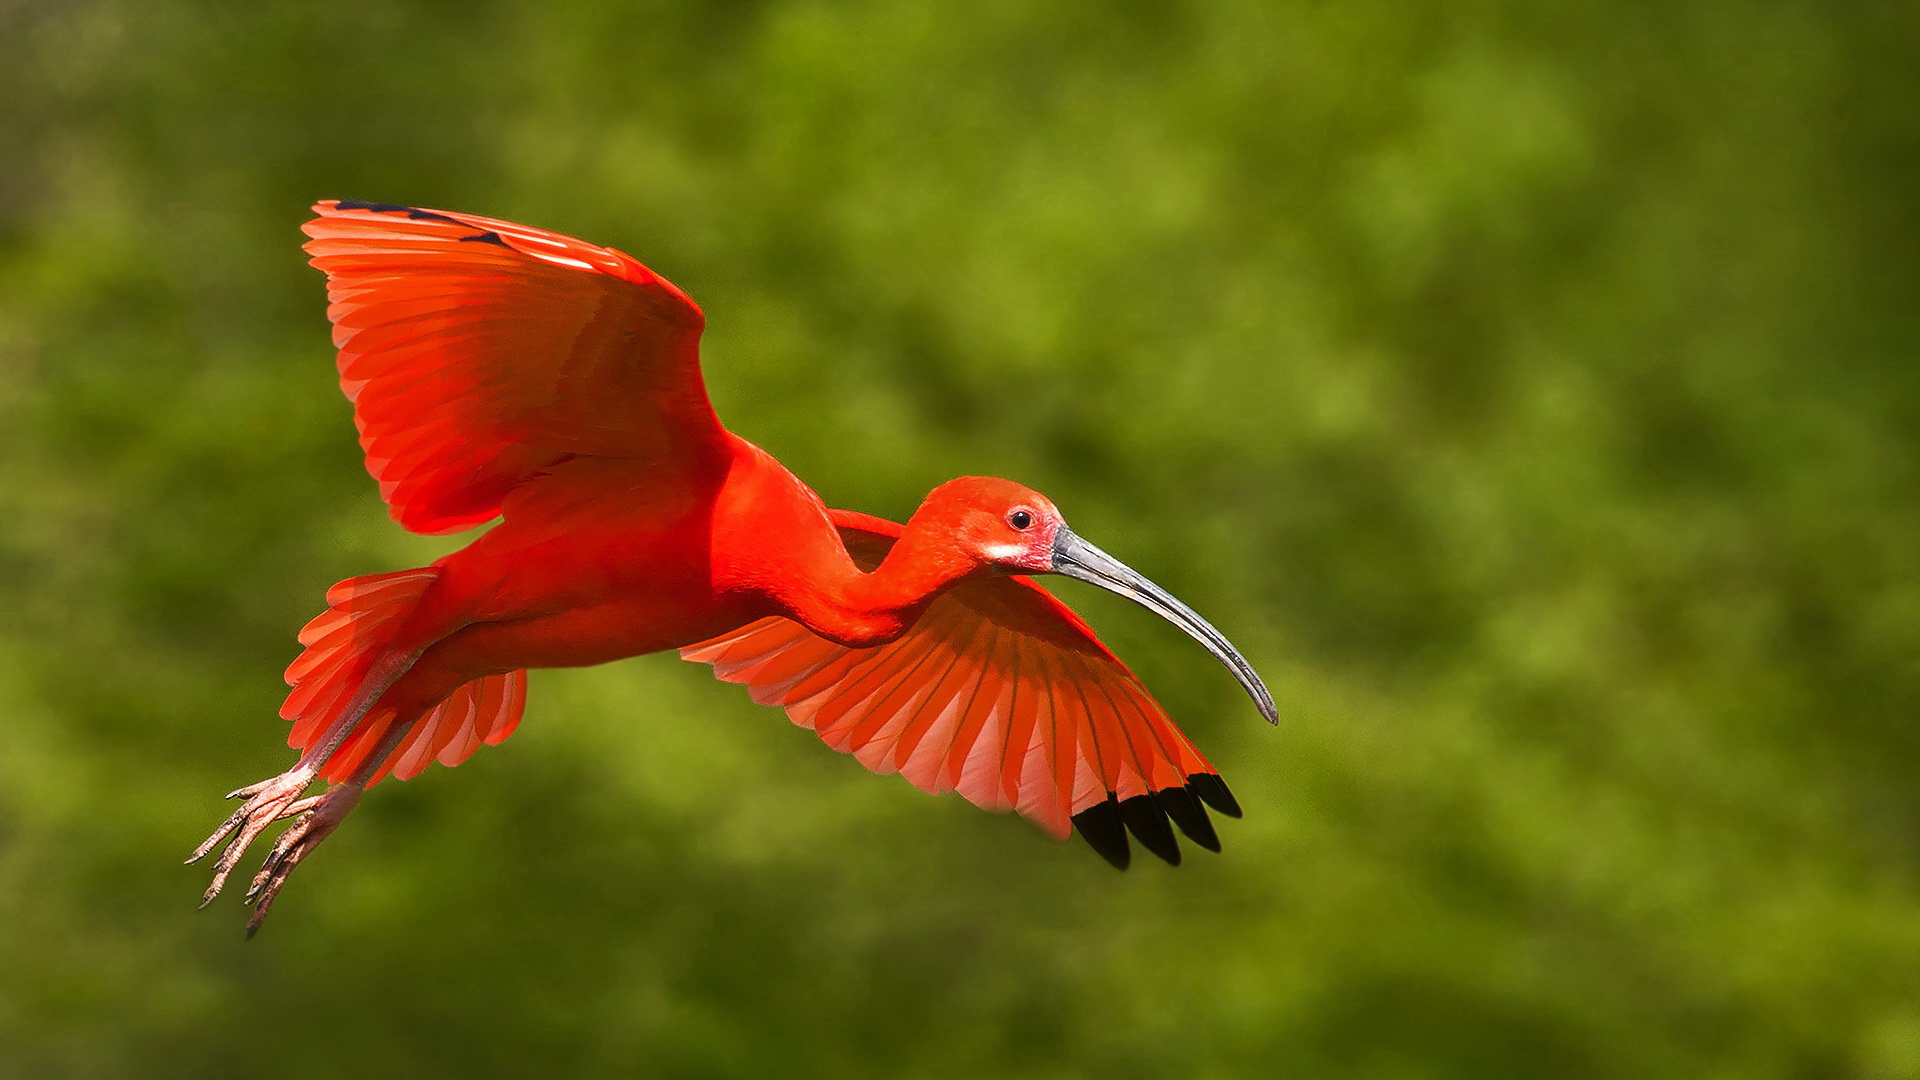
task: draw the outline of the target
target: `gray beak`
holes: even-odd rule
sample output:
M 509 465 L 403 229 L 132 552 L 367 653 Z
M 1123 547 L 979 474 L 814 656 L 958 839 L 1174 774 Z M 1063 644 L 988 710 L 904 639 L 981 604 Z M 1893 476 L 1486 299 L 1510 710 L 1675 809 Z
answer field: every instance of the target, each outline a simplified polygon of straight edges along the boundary
M 1184 630 L 1232 672 L 1269 723 L 1277 724 L 1277 709 L 1273 698 L 1251 665 L 1221 632 L 1183 603 L 1119 561 L 1076 535 L 1063 524 L 1059 528 L 1053 544 L 1051 571 L 1089 583 L 1132 600 Z

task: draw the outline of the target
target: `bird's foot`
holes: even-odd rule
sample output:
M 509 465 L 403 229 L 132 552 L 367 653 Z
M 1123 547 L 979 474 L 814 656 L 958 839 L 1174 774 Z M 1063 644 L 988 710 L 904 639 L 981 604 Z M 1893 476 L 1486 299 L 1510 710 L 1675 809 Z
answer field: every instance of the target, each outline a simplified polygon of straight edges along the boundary
M 358 783 L 335 784 L 322 794 L 295 802 L 288 812 L 300 814 L 277 840 L 242 900 L 255 908 L 245 932 L 250 939 L 264 920 L 275 898 L 294 868 L 328 836 L 357 804 L 364 789 Z
M 315 769 L 297 766 L 292 770 L 256 784 L 231 792 L 226 798 L 245 798 L 245 802 L 204 841 L 185 862 L 190 864 L 204 857 L 231 834 L 232 838 L 215 863 L 213 879 L 200 904 L 203 908 L 220 893 L 229 874 L 252 842 L 274 821 L 307 811 L 316 800 L 299 798 L 315 777 Z

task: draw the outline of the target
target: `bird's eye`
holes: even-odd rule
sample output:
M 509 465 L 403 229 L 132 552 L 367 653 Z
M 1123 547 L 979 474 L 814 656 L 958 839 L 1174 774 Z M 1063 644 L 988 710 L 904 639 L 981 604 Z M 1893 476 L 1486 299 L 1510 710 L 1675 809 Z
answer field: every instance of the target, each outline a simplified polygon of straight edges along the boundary
M 1030 512 L 1023 510 L 1015 510 L 1008 515 L 1007 521 L 1015 530 L 1026 530 L 1033 524 L 1033 516 Z

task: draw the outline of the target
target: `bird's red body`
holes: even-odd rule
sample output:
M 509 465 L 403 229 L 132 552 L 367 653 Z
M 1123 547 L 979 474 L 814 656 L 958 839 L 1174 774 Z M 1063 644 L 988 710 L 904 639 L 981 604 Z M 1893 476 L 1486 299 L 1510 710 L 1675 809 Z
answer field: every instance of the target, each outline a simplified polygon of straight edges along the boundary
M 501 524 L 468 546 L 433 564 L 439 575 L 413 617 L 412 636 L 434 642 L 382 699 L 402 712 L 439 703 L 457 686 L 483 676 L 527 668 L 581 666 L 693 645 L 770 615 L 802 620 L 824 638 L 850 645 L 878 645 L 898 637 L 917 617 L 910 600 L 930 600 L 939 574 L 916 574 L 899 592 L 907 607 L 874 590 L 858 597 L 853 585 L 867 576 L 856 567 L 826 508 L 813 492 L 764 451 L 730 435 L 726 467 L 679 477 L 630 464 L 580 458 L 555 467 L 535 497 L 509 502 Z
M 307 227 L 314 264 L 327 273 L 340 369 L 372 471 L 397 521 L 416 532 L 447 533 L 499 518 L 495 528 L 429 567 L 347 580 L 328 592 L 328 609 L 304 629 L 283 712 L 303 757 L 291 771 L 242 791 L 249 799 L 194 856 L 238 832 L 218 863 L 210 900 L 247 845 L 273 820 L 296 815 L 253 885 L 256 926 L 288 873 L 382 776 L 413 777 L 435 760 L 451 765 L 513 731 L 524 703 L 526 668 L 588 665 L 670 649 L 707 664 L 878 772 L 898 772 L 927 791 L 955 790 L 987 809 L 1016 809 L 1060 839 L 1076 826 L 1117 866 L 1127 862 L 1126 828 L 1169 862 L 1179 859 L 1168 817 L 1197 842 L 1218 849 L 1202 803 L 1239 813 L 1213 769 L 1085 624 L 1026 575 L 1065 572 L 1134 598 L 1173 620 L 1230 664 L 1270 718 L 1272 701 L 1248 666 L 1205 621 L 1069 531 L 1051 501 L 1011 481 L 969 477 L 937 488 L 905 526 L 830 508 L 773 457 L 720 426 L 700 380 L 697 344 L 704 317 L 679 290 L 624 254 L 508 222 L 385 204 L 322 202 Z M 323 795 L 299 797 L 317 775 L 334 783 Z

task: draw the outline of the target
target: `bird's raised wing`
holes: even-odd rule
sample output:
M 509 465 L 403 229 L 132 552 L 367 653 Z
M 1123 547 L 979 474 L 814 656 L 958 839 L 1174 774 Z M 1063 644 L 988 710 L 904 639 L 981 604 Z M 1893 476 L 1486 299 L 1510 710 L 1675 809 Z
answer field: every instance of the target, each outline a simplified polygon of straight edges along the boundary
M 316 217 L 304 224 L 312 264 L 326 273 L 342 389 L 353 403 L 367 463 L 395 520 L 412 531 L 434 535 L 472 527 L 498 515 L 504 494 L 559 461 L 579 455 L 681 462 L 723 454 L 723 432 L 709 404 L 698 366 L 697 341 L 705 321 L 697 306 L 672 284 L 621 252 L 525 226 L 469 215 L 376 203 L 328 200 L 315 204 Z
M 1014 576 L 966 582 L 939 596 L 907 634 L 885 646 L 852 650 L 818 637 L 794 621 L 770 617 L 680 651 L 684 659 L 712 664 L 718 679 L 747 685 L 756 703 L 784 706 L 792 720 L 878 773 L 897 773 L 930 794 L 953 790 L 988 811 L 1015 810 L 1061 841 L 1075 828 L 1108 860 L 1123 869 L 1129 860 L 1128 829 L 1152 852 L 1177 865 L 1180 855 L 1168 818 L 1199 845 L 1220 850 L 1203 803 L 1236 818 L 1240 809 L 1217 773 L 1134 676 L 1066 606 L 1029 578 Z M 902 530 L 896 523 L 844 511 L 831 511 L 849 551 L 863 570 L 877 567 Z

